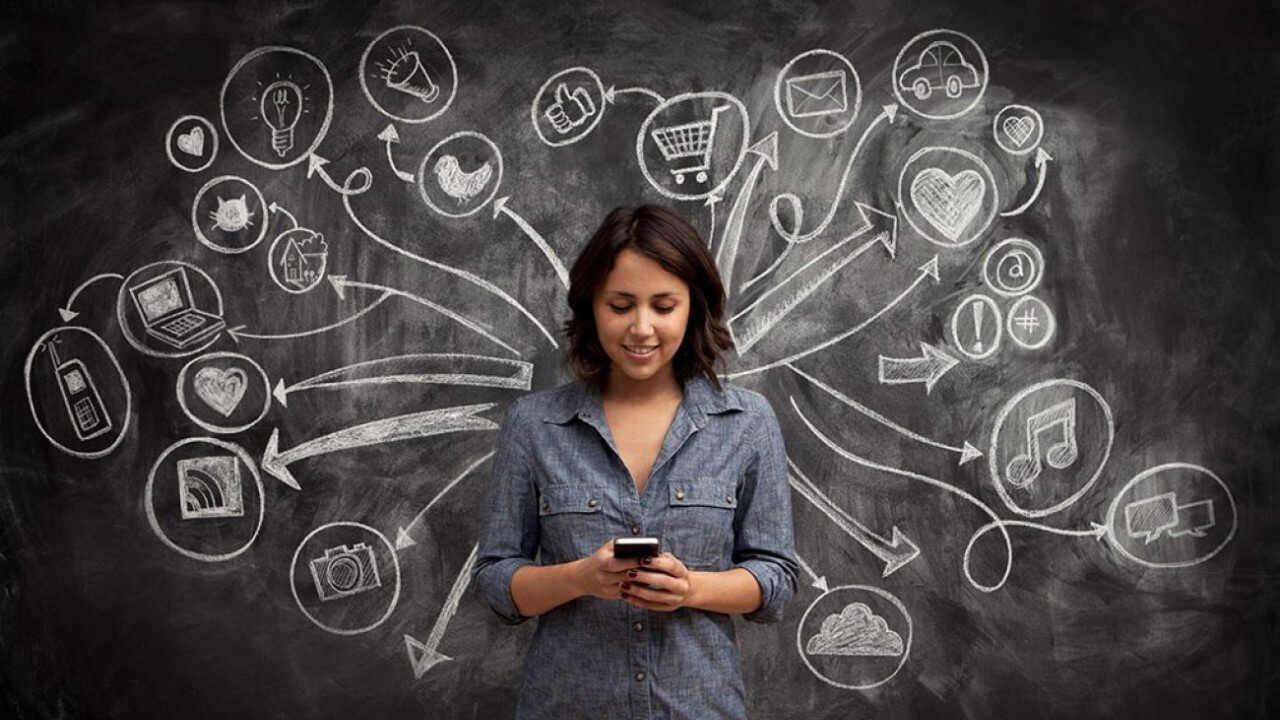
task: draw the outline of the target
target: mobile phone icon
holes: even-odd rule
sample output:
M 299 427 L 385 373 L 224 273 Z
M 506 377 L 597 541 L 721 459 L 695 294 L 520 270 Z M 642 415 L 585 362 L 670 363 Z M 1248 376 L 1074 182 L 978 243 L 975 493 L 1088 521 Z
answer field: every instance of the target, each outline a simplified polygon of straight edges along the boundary
M 56 341 L 51 340 L 45 344 L 49 352 L 56 379 L 69 420 L 79 440 L 86 441 L 111 431 L 113 425 L 106 411 L 99 392 L 88 369 L 81 360 L 73 358 L 64 362 L 59 357 L 56 347 Z

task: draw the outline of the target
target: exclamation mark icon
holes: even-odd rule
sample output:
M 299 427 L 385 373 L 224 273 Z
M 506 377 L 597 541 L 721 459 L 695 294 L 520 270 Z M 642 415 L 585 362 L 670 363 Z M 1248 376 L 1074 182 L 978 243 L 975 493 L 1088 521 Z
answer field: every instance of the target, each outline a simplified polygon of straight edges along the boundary
M 975 331 L 975 341 L 973 346 L 975 354 L 981 354 L 984 350 L 984 344 L 982 338 L 982 324 L 983 314 L 982 309 L 983 303 L 979 302 L 972 303 L 973 315 L 973 319 Z

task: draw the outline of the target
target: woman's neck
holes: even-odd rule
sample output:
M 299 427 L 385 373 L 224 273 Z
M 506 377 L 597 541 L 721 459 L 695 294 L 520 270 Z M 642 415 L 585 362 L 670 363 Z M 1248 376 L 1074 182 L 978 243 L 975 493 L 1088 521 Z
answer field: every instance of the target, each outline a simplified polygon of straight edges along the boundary
M 683 397 L 683 389 L 681 384 L 668 367 L 665 371 L 645 380 L 636 380 L 616 371 L 611 371 L 602 390 L 602 400 L 629 405 L 640 405 Z

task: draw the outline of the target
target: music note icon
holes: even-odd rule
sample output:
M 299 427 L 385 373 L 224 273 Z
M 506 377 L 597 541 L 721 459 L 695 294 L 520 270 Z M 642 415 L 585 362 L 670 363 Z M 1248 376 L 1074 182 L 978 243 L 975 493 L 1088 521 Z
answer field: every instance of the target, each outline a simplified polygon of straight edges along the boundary
M 1026 487 L 1042 473 L 1044 460 L 1054 469 L 1063 469 L 1074 463 L 1079 454 L 1076 433 L 1076 400 L 1073 396 L 1029 417 L 1026 426 L 1026 452 L 1013 458 L 1006 467 L 1006 478 L 1008 483 L 1019 488 Z M 1061 431 L 1061 439 L 1050 445 L 1042 458 L 1041 443 L 1041 434 Z

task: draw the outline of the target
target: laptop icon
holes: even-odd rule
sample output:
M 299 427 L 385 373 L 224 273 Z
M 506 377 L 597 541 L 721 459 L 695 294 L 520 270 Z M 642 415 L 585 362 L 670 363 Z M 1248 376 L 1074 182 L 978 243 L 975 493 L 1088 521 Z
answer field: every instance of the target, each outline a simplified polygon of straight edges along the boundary
M 146 327 L 147 334 L 175 348 L 182 349 L 206 340 L 220 332 L 225 326 L 225 321 L 220 317 L 195 308 L 188 278 L 184 267 L 178 267 L 128 289 L 136 307 Z

